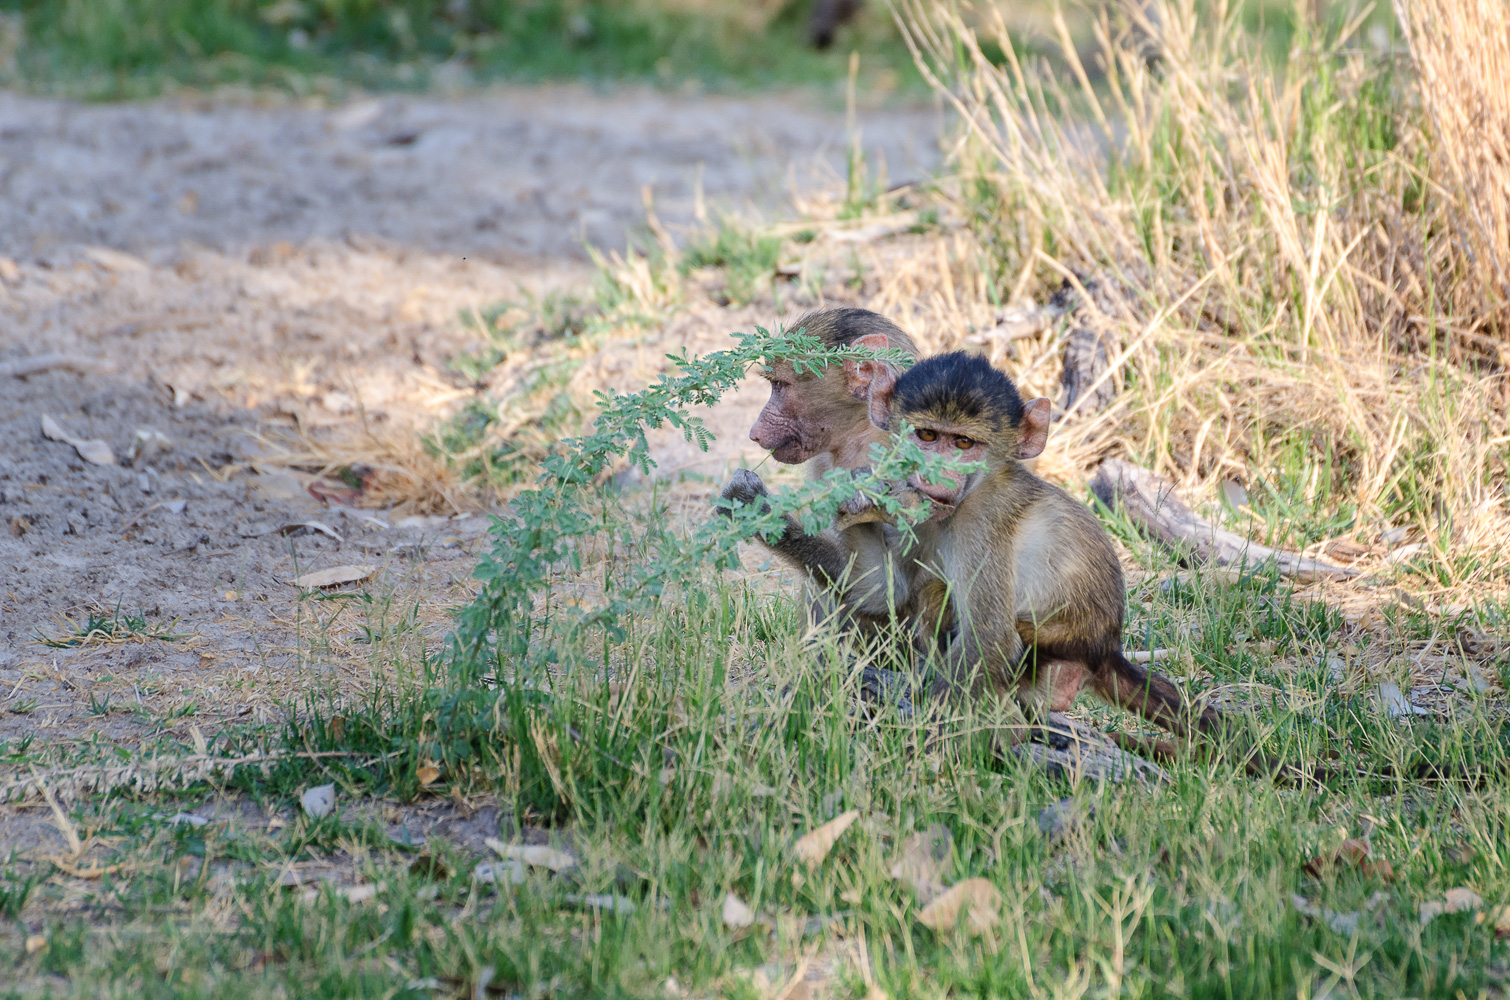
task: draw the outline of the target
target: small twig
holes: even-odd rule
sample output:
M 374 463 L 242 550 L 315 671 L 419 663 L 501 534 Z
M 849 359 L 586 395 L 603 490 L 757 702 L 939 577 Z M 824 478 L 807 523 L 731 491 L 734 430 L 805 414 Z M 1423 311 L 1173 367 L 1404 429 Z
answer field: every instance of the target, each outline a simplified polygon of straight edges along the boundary
M 70 370 L 82 374 L 107 374 L 114 371 L 114 366 L 106 361 L 84 357 L 71 356 L 58 353 L 47 353 L 0 363 L 0 377 L 24 377 L 56 369 Z
M 164 502 L 159 501 L 152 504 L 144 508 L 125 522 L 120 530 L 123 534 L 129 531 L 137 525 L 143 517 L 155 510 L 164 507 Z

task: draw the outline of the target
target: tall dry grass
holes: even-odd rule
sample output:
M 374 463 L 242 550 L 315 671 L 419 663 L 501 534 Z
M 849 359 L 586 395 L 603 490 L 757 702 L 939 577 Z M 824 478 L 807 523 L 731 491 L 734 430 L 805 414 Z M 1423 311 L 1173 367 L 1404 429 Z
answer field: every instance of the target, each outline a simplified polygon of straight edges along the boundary
M 1510 297 L 1506 295 L 1506 183 L 1510 176 L 1506 12 L 1471 0 L 1427 0 L 1404 14 L 1411 54 L 1358 48 L 1359 17 L 1327 34 L 1305 25 L 1283 67 L 1265 64 L 1225 3 L 1150 0 L 1099 19 L 1097 62 L 1083 63 L 1062 17 L 1055 18 L 1063 49 L 1061 69 L 1018 61 L 1007 25 L 988 7 L 974 23 L 954 3 L 899 0 L 899 18 L 920 65 L 966 126 L 955 153 L 961 177 L 954 189 L 974 238 L 989 250 L 1009 295 L 1041 299 L 1060 283 L 1097 283 L 1123 392 L 1101 413 L 1069 415 L 1055 435 L 1069 462 L 1085 466 L 1118 449 L 1196 486 L 1229 476 L 1251 481 L 1287 472 L 1316 502 L 1355 512 L 1359 524 L 1415 522 L 1442 551 L 1485 553 L 1505 541 Z M 1033 379 L 1044 380 L 1059 344 L 1052 331 L 1038 341 L 1012 345 Z M 1466 579 L 1489 571 L 1486 560 L 1470 555 L 1446 575 Z M 980 36 L 992 37 L 1005 55 L 999 64 L 988 58 Z
M 1432 179 L 1446 188 L 1464 211 L 1453 217 L 1455 242 L 1469 254 L 1471 270 L 1467 289 L 1496 304 L 1498 334 L 1505 339 L 1510 313 L 1510 7 L 1494 0 L 1395 0 L 1396 15 L 1409 40 L 1419 91 L 1429 118 L 1435 156 Z

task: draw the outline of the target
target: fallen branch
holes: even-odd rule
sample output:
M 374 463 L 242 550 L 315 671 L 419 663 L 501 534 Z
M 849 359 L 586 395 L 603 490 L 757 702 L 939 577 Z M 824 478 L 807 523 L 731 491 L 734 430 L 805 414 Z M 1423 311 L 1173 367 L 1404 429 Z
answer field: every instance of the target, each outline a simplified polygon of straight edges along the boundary
M 996 314 L 992 326 L 969 333 L 963 338 L 966 344 L 981 346 L 999 345 L 1015 340 L 1036 336 L 1049 329 L 1060 313 L 1048 308 L 1034 306 L 1025 308 L 1011 308 L 1000 311 Z
M 1132 740 L 1129 747 L 1119 747 L 1105 735 L 1059 713 L 1050 713 L 1047 724 L 1039 729 L 1039 735 L 1047 740 L 1020 743 L 1011 747 L 1010 752 L 1021 761 L 1029 762 L 1042 769 L 1051 777 L 1073 782 L 1083 780 L 1098 782 L 1121 783 L 1131 780 L 1146 784 L 1169 780 L 1169 775 L 1157 765 L 1130 751 L 1147 752 L 1146 741 Z
M 68 370 L 81 374 L 106 374 L 114 371 L 114 366 L 105 361 L 86 357 L 70 356 L 58 353 L 46 353 L 27 358 L 23 358 L 0 362 L 0 377 L 24 377 L 56 369 Z
M 1082 322 L 1071 327 L 1064 344 L 1060 382 L 1063 390 L 1058 405 L 1064 415 L 1076 410 L 1083 415 L 1093 414 L 1105 408 L 1117 396 L 1117 390 L 1107 373 L 1110 367 L 1111 348 L 1116 348 L 1114 333 L 1104 324 L 1097 326 Z
M 1268 547 L 1216 526 L 1198 517 L 1175 493 L 1173 483 L 1149 471 L 1116 458 L 1104 460 L 1089 484 L 1094 494 L 1111 509 L 1121 507 L 1137 527 L 1154 540 L 1165 546 L 1184 562 L 1216 567 L 1235 567 L 1251 571 L 1275 564 L 1281 574 L 1306 582 L 1322 579 L 1341 579 L 1357 576 L 1357 571 L 1289 550 Z

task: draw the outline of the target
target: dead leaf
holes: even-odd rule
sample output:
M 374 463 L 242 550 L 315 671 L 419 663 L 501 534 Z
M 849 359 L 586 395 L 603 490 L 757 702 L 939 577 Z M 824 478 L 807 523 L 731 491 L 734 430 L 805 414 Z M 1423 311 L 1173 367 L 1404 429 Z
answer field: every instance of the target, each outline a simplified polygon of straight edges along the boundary
M 25 943 L 25 950 L 26 954 L 31 955 L 36 953 L 46 946 L 47 942 L 47 936 L 38 934 L 27 937 Z
M 85 440 L 69 434 L 50 416 L 44 414 L 41 419 L 41 431 L 45 438 L 71 445 L 84 460 L 96 465 L 115 465 L 115 457 L 106 443 L 99 439 Z
M 909 886 L 922 904 L 927 904 L 944 892 L 946 888 L 942 881 L 952 842 L 950 831 L 941 824 L 934 824 L 925 831 L 914 833 L 903 842 L 889 871 L 891 877 Z
M 1456 887 L 1445 892 L 1443 899 L 1427 901 L 1420 904 L 1419 911 L 1419 923 L 1424 926 L 1440 915 L 1457 913 L 1480 909 L 1484 901 L 1477 893 L 1466 887 Z
M 379 567 L 369 564 L 348 564 L 302 575 L 293 579 L 291 583 L 299 588 L 308 590 L 336 586 L 368 580 L 377 573 Z
M 1371 847 L 1365 839 L 1353 838 L 1343 842 L 1330 855 L 1313 857 L 1304 864 L 1304 871 L 1313 878 L 1321 878 L 1329 870 L 1335 867 L 1356 867 L 1363 875 L 1389 880 L 1393 878 L 1393 868 L 1388 860 L 1372 858 Z
M 169 450 L 173 447 L 173 442 L 167 436 L 152 428 L 143 428 L 137 430 L 128 449 L 127 458 L 130 465 L 135 466 L 147 463 L 159 453 Z
M 742 929 L 750 927 L 755 923 L 756 915 L 752 909 L 733 893 L 729 891 L 725 897 L 722 908 L 722 919 L 725 926 L 731 929 Z
M 318 819 L 328 815 L 333 811 L 335 804 L 335 788 L 333 784 L 325 784 L 312 787 L 301 794 L 300 803 L 304 811 L 312 817 Z
M 976 934 L 983 933 L 998 922 L 1001 903 L 1000 893 L 986 878 L 969 878 L 955 885 L 924 907 L 918 915 L 919 922 L 937 932 L 952 930 L 964 913 L 966 930 Z
M 810 866 L 816 866 L 824 860 L 838 839 L 860 815 L 859 810 L 849 810 L 803 836 L 794 845 L 793 849 L 796 856 Z
M 547 846 L 539 845 L 507 844 L 495 838 L 489 837 L 483 842 L 502 858 L 517 861 L 532 867 L 542 867 L 558 872 L 569 870 L 577 866 L 577 859 L 570 853 Z
M 1382 710 L 1391 718 L 1399 718 L 1413 716 L 1426 716 L 1431 714 L 1430 710 L 1417 705 L 1403 693 L 1398 685 L 1392 682 L 1383 682 L 1376 687 L 1375 694 Z
M 440 769 L 432 765 L 426 765 L 419 768 L 417 772 L 417 776 L 421 787 L 429 786 L 437 781 L 441 774 Z

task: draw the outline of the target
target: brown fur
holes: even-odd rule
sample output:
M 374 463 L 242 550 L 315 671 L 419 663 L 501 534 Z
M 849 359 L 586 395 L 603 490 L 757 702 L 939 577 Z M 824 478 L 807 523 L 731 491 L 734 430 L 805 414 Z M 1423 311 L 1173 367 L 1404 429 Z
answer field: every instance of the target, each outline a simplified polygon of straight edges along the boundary
M 842 365 L 798 373 L 790 362 L 778 360 L 765 371 L 773 393 L 750 430 L 750 436 L 783 464 L 807 463 L 808 479 L 819 479 L 835 468 L 858 470 L 867 463 L 871 444 L 887 440 L 887 434 L 872 425 L 868 413 L 869 384 L 878 369 L 891 369 L 883 363 L 847 361 Z M 906 597 L 907 577 L 896 560 L 896 528 L 878 521 L 832 527 L 816 535 L 807 535 L 795 520 L 790 520 L 786 534 L 771 547 L 774 553 L 809 576 L 809 615 L 812 622 L 837 621 L 842 629 L 864 635 L 875 635 L 892 616 L 893 607 Z M 809 314 L 790 326 L 818 338 L 829 348 L 859 344 L 876 349 L 901 349 L 916 358 L 919 349 L 906 333 L 880 315 L 863 309 L 843 308 Z M 764 485 L 755 474 L 741 469 L 722 492 L 723 499 L 749 503 L 766 494 Z
M 1221 732 L 1223 717 L 1209 708 L 1193 712 L 1170 681 L 1127 660 L 1121 648 L 1125 598 L 1123 573 L 1107 535 L 1088 509 L 1060 489 L 1036 477 L 1020 463 L 1041 451 L 1049 408 L 1041 400 L 1013 410 L 1018 422 L 1003 421 L 987 400 L 968 399 L 959 372 L 982 376 L 976 365 L 960 362 L 950 369 L 947 357 L 935 366 L 938 375 L 925 375 L 926 364 L 916 369 L 901 393 L 888 372 L 872 381 L 872 420 L 893 427 L 912 424 L 924 449 L 986 463 L 986 470 L 928 484 L 915 478 L 907 485 L 942 503 L 923 549 L 915 553 L 914 569 L 923 579 L 908 588 L 914 599 L 905 609 L 944 667 L 941 688 L 976 702 L 989 691 L 1013 695 L 1032 720 L 1068 707 L 1085 684 L 1106 701 L 1132 711 L 1182 737 Z M 944 378 L 944 405 L 907 409 L 901 401 L 929 399 L 929 385 L 912 376 Z

